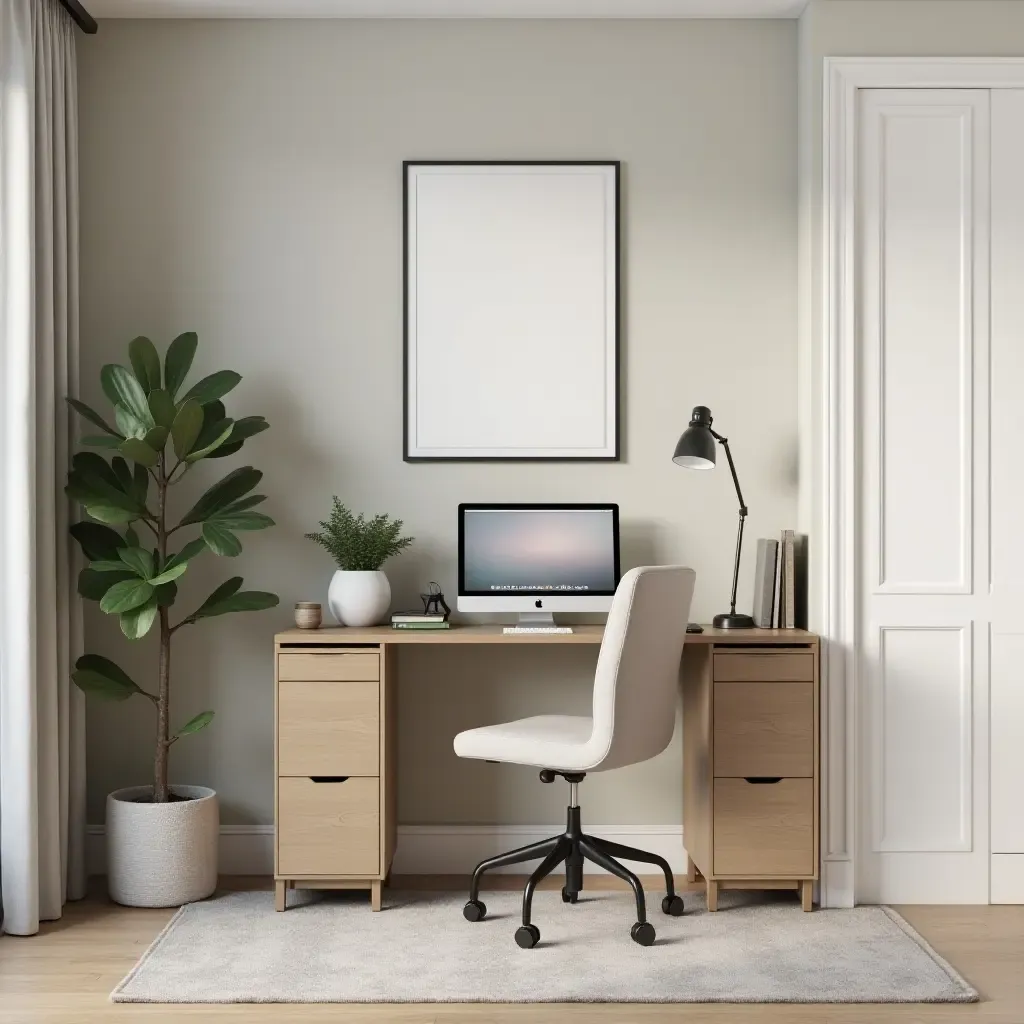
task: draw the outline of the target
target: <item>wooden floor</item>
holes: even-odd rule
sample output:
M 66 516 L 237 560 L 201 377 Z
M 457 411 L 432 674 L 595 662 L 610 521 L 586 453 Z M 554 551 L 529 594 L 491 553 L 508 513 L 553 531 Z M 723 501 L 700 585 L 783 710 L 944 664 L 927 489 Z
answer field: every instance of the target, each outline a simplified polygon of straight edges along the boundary
M 864 1024 L 890 1021 L 939 1023 L 976 1021 L 1024 1024 L 1024 907 L 900 907 L 906 919 L 982 993 L 982 1003 L 971 1005 L 860 1006 L 571 1004 L 559 1005 L 433 1004 L 427 1005 L 236 1005 L 210 1006 L 111 1004 L 107 997 L 171 916 L 174 911 L 128 909 L 111 904 L 100 893 L 68 907 L 62 921 L 45 925 L 40 935 L 30 938 L 0 937 L 0 1024 L 89 1024 L 146 1021 L 218 1022 L 245 1021 L 279 1024 L 328 1021 L 397 1022 L 401 1024 L 545 1024 L 591 1020 L 603 1024 L 668 1024 L 787 1022 L 819 1022 L 823 1024 Z M 232 880 L 230 888 L 264 888 L 266 883 L 259 880 Z M 436 887 L 462 886 L 463 879 L 433 880 Z M 517 878 L 497 879 L 502 887 L 518 886 Z M 424 887 L 424 879 L 415 879 L 411 887 Z

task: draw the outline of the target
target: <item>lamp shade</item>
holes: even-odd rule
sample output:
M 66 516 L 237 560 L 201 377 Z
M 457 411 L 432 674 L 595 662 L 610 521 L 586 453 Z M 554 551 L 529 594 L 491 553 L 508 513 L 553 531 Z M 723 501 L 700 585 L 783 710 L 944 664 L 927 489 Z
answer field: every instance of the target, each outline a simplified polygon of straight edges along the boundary
M 675 464 L 687 469 L 709 470 L 714 468 L 716 457 L 716 447 L 715 440 L 711 432 L 712 417 L 708 407 L 698 406 L 693 409 L 689 425 L 680 438 L 676 446 L 673 458 Z

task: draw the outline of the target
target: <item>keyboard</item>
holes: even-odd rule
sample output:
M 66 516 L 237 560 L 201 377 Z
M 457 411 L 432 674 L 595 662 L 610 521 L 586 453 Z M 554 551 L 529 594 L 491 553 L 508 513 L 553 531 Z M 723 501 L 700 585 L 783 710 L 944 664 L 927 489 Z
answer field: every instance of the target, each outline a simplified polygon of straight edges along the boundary
M 503 634 L 572 634 L 574 630 L 570 627 L 526 626 L 524 627 L 503 627 Z

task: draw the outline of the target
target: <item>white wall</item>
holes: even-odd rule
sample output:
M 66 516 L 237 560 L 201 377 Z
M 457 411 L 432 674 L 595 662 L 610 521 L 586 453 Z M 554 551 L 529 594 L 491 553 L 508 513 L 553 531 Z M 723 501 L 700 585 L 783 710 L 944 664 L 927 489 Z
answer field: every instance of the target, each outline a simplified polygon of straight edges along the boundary
M 404 518 L 417 543 L 387 568 L 402 606 L 431 578 L 454 595 L 456 504 L 461 500 L 614 500 L 622 506 L 625 565 L 680 560 L 698 569 L 694 616 L 704 620 L 727 605 L 737 508 L 727 473 L 690 474 L 672 467 L 670 453 L 694 403 L 708 404 L 732 441 L 751 512 L 740 602 L 749 608 L 755 538 L 792 525 L 796 514 L 796 25 L 792 22 L 110 22 L 80 44 L 83 377 L 87 398 L 98 398 L 97 371 L 140 332 L 163 344 L 183 329 L 199 331 L 203 370 L 231 367 L 245 376 L 228 409 L 267 415 L 273 428 L 245 447 L 246 460 L 263 469 L 276 530 L 252 536 L 236 565 L 208 564 L 182 587 L 185 606 L 230 572 L 282 595 L 278 612 L 210 621 L 182 634 L 175 656 L 173 718 L 177 722 L 208 706 L 219 712 L 213 727 L 173 749 L 173 779 L 211 784 L 221 792 L 228 824 L 265 823 L 272 819 L 272 632 L 287 623 L 294 600 L 323 598 L 332 567 L 301 535 L 326 513 L 332 492 L 365 512 L 387 511 Z M 401 162 L 404 158 L 607 158 L 623 160 L 624 456 L 620 464 L 406 465 L 401 459 Z M 403 822 L 560 822 L 565 794 L 526 770 L 456 762 L 449 742 L 456 729 L 516 715 L 586 707 L 593 652 L 551 650 L 402 652 L 400 817 Z M 590 822 L 674 824 L 682 819 L 679 736 L 667 753 L 645 765 L 587 780 L 587 812 Z M 152 709 L 131 703 L 91 707 L 89 722 L 90 821 L 101 821 L 104 792 L 150 778 Z M 141 677 L 154 666 L 152 639 L 131 648 L 93 606 L 87 621 L 89 649 L 114 657 Z M 213 472 L 201 466 L 188 495 Z

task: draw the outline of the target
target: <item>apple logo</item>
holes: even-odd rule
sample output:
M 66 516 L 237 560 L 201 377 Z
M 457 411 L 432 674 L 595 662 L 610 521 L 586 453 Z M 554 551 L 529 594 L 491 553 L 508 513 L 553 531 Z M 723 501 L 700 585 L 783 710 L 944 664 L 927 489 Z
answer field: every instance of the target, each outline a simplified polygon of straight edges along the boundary
M 535 607 L 538 608 L 542 608 L 542 600 L 539 599 L 535 601 Z

